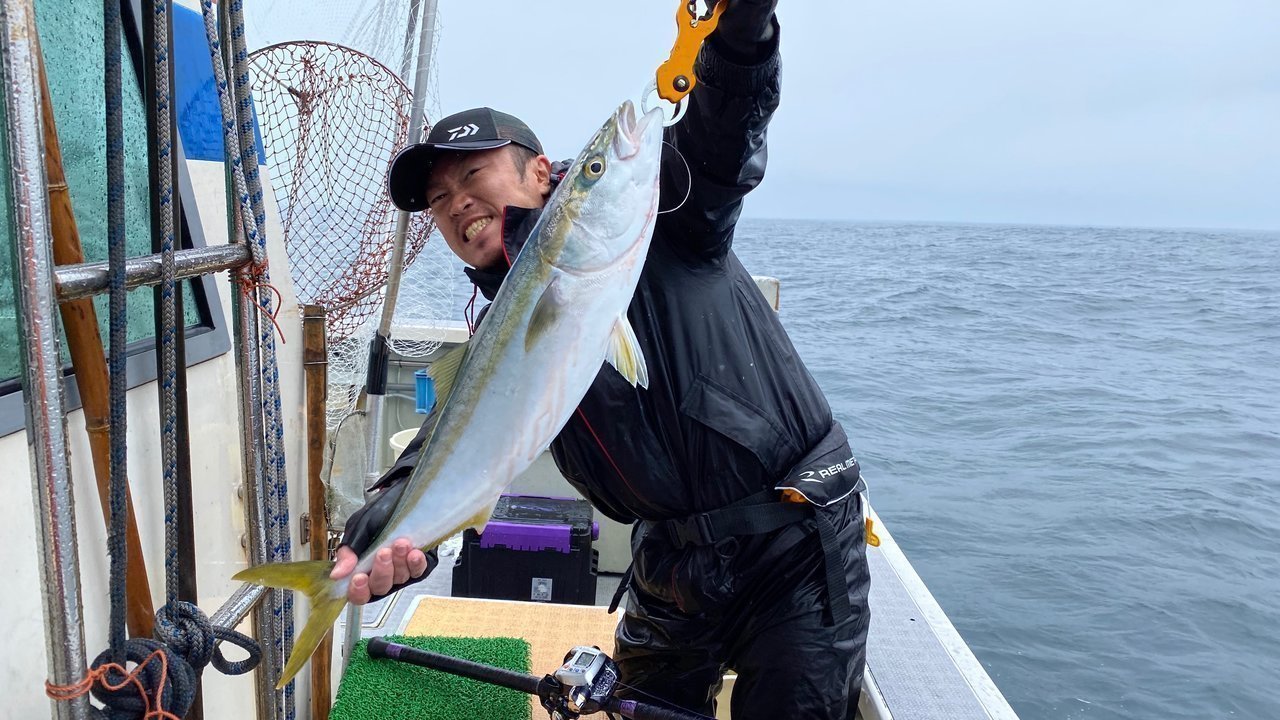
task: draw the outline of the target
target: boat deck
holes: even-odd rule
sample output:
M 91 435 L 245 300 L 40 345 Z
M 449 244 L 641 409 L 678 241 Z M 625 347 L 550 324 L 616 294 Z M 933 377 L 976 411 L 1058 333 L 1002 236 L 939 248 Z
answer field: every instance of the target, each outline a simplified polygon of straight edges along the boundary
M 872 579 L 871 594 L 872 622 L 867 651 L 867 670 L 860 707 L 864 717 L 893 718 L 900 720 L 1017 720 L 1017 716 L 917 574 L 884 525 L 875 517 L 881 546 L 867 549 Z
M 877 519 L 876 531 L 882 541 L 880 547 L 867 548 L 872 580 L 871 596 L 872 622 L 867 651 L 868 663 L 859 715 L 869 720 L 1016 720 L 1016 715 L 925 586 L 886 529 Z M 447 545 L 440 553 L 440 566 L 410 594 L 403 592 L 363 608 L 362 637 L 402 633 L 419 595 L 450 596 L 455 552 Z M 615 574 L 601 574 L 598 578 L 596 604 L 607 606 L 621 577 Z M 533 672 L 548 672 L 552 668 L 533 668 Z

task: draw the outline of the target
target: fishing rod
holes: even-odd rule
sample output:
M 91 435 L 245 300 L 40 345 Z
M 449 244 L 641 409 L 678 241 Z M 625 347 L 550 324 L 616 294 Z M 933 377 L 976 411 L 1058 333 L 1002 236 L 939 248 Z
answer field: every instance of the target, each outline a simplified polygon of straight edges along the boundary
M 711 720 L 704 715 L 613 697 L 613 692 L 619 686 L 617 665 L 602 651 L 595 647 L 579 646 L 570 651 L 563 666 L 542 678 L 467 660 L 390 642 L 381 637 L 369 639 L 367 650 L 370 657 L 404 662 L 511 689 L 538 697 L 553 720 L 577 720 L 581 715 L 602 712 L 609 713 L 634 720 Z

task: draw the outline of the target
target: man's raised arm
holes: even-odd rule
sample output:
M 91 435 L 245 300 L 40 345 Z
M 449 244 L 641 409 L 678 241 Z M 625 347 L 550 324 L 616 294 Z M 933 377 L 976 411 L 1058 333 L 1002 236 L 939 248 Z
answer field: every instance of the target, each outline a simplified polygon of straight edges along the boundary
M 655 234 L 691 260 L 714 260 L 728 252 L 744 195 L 759 184 L 764 174 L 767 155 L 765 137 L 767 125 L 779 101 L 779 29 L 774 13 L 778 0 L 730 0 L 718 26 L 704 44 L 694 67 L 698 82 L 688 97 L 689 107 L 683 119 L 667 131 L 667 139 L 673 147 L 664 147 L 661 210 L 676 207 L 688 191 L 688 197 L 678 210 L 660 216 Z

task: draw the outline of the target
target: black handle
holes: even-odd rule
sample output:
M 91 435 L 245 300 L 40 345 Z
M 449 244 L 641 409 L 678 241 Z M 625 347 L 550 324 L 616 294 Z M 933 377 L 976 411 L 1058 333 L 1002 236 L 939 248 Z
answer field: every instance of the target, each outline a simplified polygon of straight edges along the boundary
M 367 651 L 370 657 L 392 659 L 438 670 L 534 695 L 538 693 L 539 678 L 508 670 L 390 642 L 380 637 L 374 637 L 368 641 Z

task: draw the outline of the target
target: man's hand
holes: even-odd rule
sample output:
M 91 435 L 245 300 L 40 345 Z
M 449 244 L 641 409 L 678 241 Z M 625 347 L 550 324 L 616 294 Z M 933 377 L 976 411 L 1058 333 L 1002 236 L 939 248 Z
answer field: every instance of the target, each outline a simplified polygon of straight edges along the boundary
M 420 576 L 427 571 L 428 561 L 423 551 L 415 547 L 407 538 L 400 538 L 389 548 L 383 548 L 376 553 L 373 566 L 369 573 L 358 573 L 352 576 L 347 593 L 348 601 L 356 606 L 368 603 L 372 597 L 386 595 L 395 586 L 400 585 Z M 350 547 L 343 545 L 337 551 L 336 562 L 330 576 L 334 580 L 340 580 L 353 573 L 359 557 Z
M 373 566 L 368 573 L 353 574 L 359 557 L 376 539 L 391 515 L 408 485 L 407 477 L 392 479 L 386 483 L 368 503 L 350 516 L 347 521 L 342 544 L 337 551 L 335 565 L 330 574 L 331 579 L 340 580 L 352 575 L 348 590 L 348 602 L 357 605 L 367 604 L 373 598 L 383 596 L 412 579 L 422 576 L 432 565 L 422 550 L 416 547 L 406 538 L 397 539 L 391 546 L 377 551 Z

